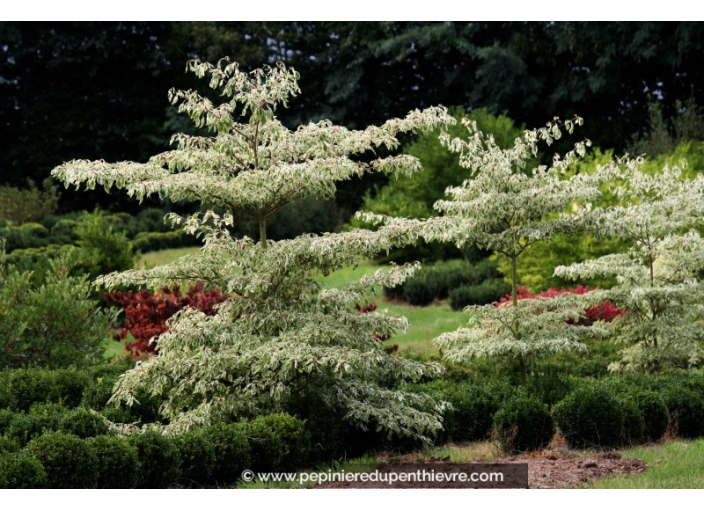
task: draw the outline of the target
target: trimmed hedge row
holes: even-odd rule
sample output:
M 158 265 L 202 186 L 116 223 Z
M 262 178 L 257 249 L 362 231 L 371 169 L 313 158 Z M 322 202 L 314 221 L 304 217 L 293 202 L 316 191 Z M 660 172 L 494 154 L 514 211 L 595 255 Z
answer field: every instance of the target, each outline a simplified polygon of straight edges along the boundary
M 50 431 L 32 439 L 22 451 L 16 441 L 6 438 L 0 439 L 0 488 L 38 487 L 59 488 L 164 488 L 175 485 L 210 485 L 232 483 L 238 480 L 244 468 L 258 472 L 292 471 L 307 466 L 310 458 L 311 442 L 303 421 L 284 414 L 276 414 L 248 421 L 212 426 L 171 438 L 156 431 L 147 431 L 127 438 L 102 435 L 86 439 L 61 431 Z
M 579 448 L 599 446 L 610 447 L 620 446 L 625 443 L 624 414 L 622 403 L 609 388 L 602 384 L 596 383 L 578 389 L 571 393 L 555 407 L 555 417 L 562 433 L 570 446 Z
M 208 485 L 235 481 L 244 468 L 260 471 L 292 471 L 310 461 L 326 461 L 346 453 L 349 457 L 376 448 L 415 446 L 406 441 L 392 440 L 372 431 L 362 432 L 352 428 L 324 406 L 306 401 L 288 412 L 307 419 L 307 423 L 287 415 L 275 415 L 244 422 L 217 425 L 170 439 L 154 432 L 126 439 L 109 436 L 104 420 L 90 408 L 115 422 L 150 421 L 156 421 L 159 402 L 143 398 L 142 409 L 104 408 L 118 376 L 125 367 L 103 366 L 82 370 L 10 370 L 0 372 L 0 402 L 7 404 L 0 412 L 0 464 L 6 472 L 0 473 L 0 483 L 10 486 L 20 483 L 16 473 L 26 473 L 26 486 L 72 484 L 79 482 L 56 478 L 69 470 L 64 465 L 54 466 L 55 451 L 67 450 L 65 462 L 86 444 L 96 452 L 99 464 L 90 468 L 97 474 L 94 482 L 83 477 L 81 483 L 99 487 L 163 487 L 179 483 L 186 485 Z M 535 377 L 526 388 L 517 388 L 503 380 L 468 381 L 440 380 L 412 387 L 451 404 L 443 416 L 445 429 L 436 438 L 438 442 L 496 439 L 505 451 L 513 453 L 542 448 L 549 442 L 556 424 L 571 446 L 609 448 L 658 440 L 666 433 L 694 438 L 704 436 L 704 380 L 700 374 L 682 374 L 665 377 L 631 375 L 600 379 Z M 27 455 L 41 460 L 42 470 Z
M 152 251 L 157 251 L 188 246 L 196 245 L 198 241 L 194 237 L 182 231 L 171 231 L 169 232 L 140 232 L 132 241 L 133 248 L 137 251 L 144 253 Z
M 89 372 L 85 370 L 69 369 L 50 370 L 42 369 L 16 369 L 0 371 L 0 409 L 5 409 L 13 411 L 27 411 L 34 403 L 60 403 L 68 407 L 76 407 L 81 403 L 85 389 L 93 383 Z M 122 367 L 121 372 L 126 368 Z
M 554 412 L 557 423 L 569 444 L 574 447 L 617 447 L 658 441 L 667 433 L 672 436 L 691 438 L 704 437 L 704 383 L 701 376 L 674 376 L 663 380 L 656 386 L 652 380 L 648 383 L 634 384 L 640 379 L 617 378 L 598 381 L 592 380 L 580 381 L 576 389 L 555 406 Z
M 0 489 L 24 489 L 47 488 L 47 475 L 45 470 L 41 463 L 29 453 L 23 452 L 4 453 L 0 451 Z
M 97 211 L 93 213 L 72 214 L 61 217 L 51 216 L 42 223 L 27 223 L 17 226 L 0 223 L 0 238 L 6 239 L 7 263 L 22 272 L 32 272 L 31 283 L 38 286 L 45 281 L 53 260 L 61 256 L 68 255 L 76 262 L 70 273 L 74 276 L 87 274 L 94 278 L 102 274 L 132 268 L 136 250 L 143 252 L 198 245 L 196 237 L 181 231 L 173 231 L 163 220 L 164 212 L 157 209 L 144 211 L 135 217 L 123 213 L 107 214 Z
M 138 395 L 139 403 L 129 408 L 114 409 L 106 406 L 118 377 L 129 367 L 124 365 L 101 365 L 83 369 L 59 369 L 55 370 L 37 369 L 16 369 L 0 371 L 0 429 L 3 425 L 3 411 L 15 412 L 27 412 L 33 405 L 50 403 L 59 404 L 69 409 L 79 407 L 96 410 L 104 414 L 112 421 L 149 423 L 159 420 L 158 410 L 161 403 L 157 398 L 144 394 Z
M 512 387 L 507 381 L 500 380 L 482 381 L 466 381 L 460 382 L 441 380 L 417 386 L 416 390 L 429 394 L 436 399 L 448 402 L 451 406 L 443 415 L 444 430 L 436 438 L 437 442 L 483 440 L 490 438 L 492 434 L 506 452 L 512 453 L 543 448 L 548 444 L 554 433 L 554 423 L 547 406 L 537 399 L 524 394 L 523 390 Z
M 480 306 L 496 302 L 511 292 L 511 287 L 508 283 L 501 279 L 489 279 L 477 285 L 463 285 L 452 290 L 449 295 L 450 305 L 453 310 L 461 310 L 468 306 Z
M 670 435 L 688 438 L 695 438 L 704 436 L 704 377 L 687 374 L 683 374 L 667 380 L 662 395 L 670 417 L 669 429 Z
M 579 378 L 535 378 L 527 388 L 516 388 L 501 380 L 478 382 L 441 380 L 419 385 L 414 388 L 452 405 L 444 414 L 444 430 L 435 439 L 439 442 L 487 439 L 491 434 L 508 453 L 544 448 L 549 443 L 557 425 L 570 446 L 577 448 L 613 448 L 659 441 L 665 434 L 687 438 L 704 437 L 704 378 L 698 374 L 682 374 L 666 377 L 628 375 L 599 380 Z
M 32 440 L 25 448 L 25 452 L 37 459 L 46 472 L 47 487 L 56 489 L 63 488 L 80 489 L 97 487 L 98 464 L 99 460 L 95 450 L 91 447 L 90 443 L 74 435 L 61 432 L 49 432 Z
M 85 220 L 85 213 L 71 213 L 63 216 L 50 216 L 38 223 L 25 223 L 21 225 L 10 225 L 0 222 L 0 238 L 5 238 L 7 243 L 6 249 L 10 254 L 16 250 L 37 249 L 45 248 L 51 245 L 59 246 L 75 244 L 79 237 L 77 230 L 81 222 Z M 106 226 L 112 228 L 116 232 L 125 232 L 130 240 L 139 241 L 143 247 L 154 249 L 161 249 L 188 246 L 196 243 L 196 238 L 181 232 L 173 231 L 164 220 L 165 211 L 153 208 L 144 210 L 135 216 L 124 213 L 103 214 L 102 218 Z M 158 234 L 179 234 L 160 238 Z M 152 234 L 156 234 L 152 239 L 147 238 Z
M 427 393 L 435 399 L 445 401 L 451 404 L 451 408 L 447 409 L 443 416 L 443 425 L 444 429 L 436 439 L 441 442 L 450 441 L 465 441 L 486 439 L 490 434 L 492 427 L 493 416 L 513 394 L 513 388 L 506 382 L 501 380 L 482 382 L 457 382 L 446 380 L 439 380 L 417 386 L 416 390 Z
M 4 410 L 0 422 L 0 434 L 4 434 L 5 438 L 24 446 L 34 438 L 40 437 L 47 432 L 61 431 L 85 438 L 108 434 L 108 428 L 103 417 L 94 411 L 84 408 L 68 409 L 58 404 L 34 404 L 28 413 L 14 413 L 10 416 Z
M 459 288 L 474 288 L 481 287 L 480 292 L 484 292 L 484 301 L 479 304 L 496 301 L 505 295 L 506 284 L 501 281 L 497 262 L 486 259 L 474 264 L 470 264 L 463 260 L 454 260 L 430 266 L 424 266 L 410 279 L 406 280 L 403 284 L 392 288 L 384 287 L 384 295 L 391 299 L 398 299 L 406 301 L 413 305 L 420 306 L 428 305 L 436 299 L 443 299 L 452 298 L 452 293 Z M 467 290 L 456 293 L 455 302 L 459 303 Z M 475 294 L 473 298 L 482 300 Z M 462 308 L 467 305 L 458 306 Z

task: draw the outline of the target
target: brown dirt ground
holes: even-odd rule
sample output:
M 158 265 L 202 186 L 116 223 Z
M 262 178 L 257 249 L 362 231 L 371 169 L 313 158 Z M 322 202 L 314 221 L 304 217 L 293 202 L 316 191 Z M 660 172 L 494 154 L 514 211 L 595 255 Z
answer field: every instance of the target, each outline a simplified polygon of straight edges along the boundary
M 528 486 L 532 489 L 549 489 L 575 487 L 596 479 L 624 474 L 632 475 L 644 472 L 647 467 L 646 463 L 638 459 L 626 459 L 614 452 L 599 454 L 580 454 L 573 452 L 549 451 L 498 459 L 491 463 L 528 463 Z M 442 461 L 409 462 L 402 461 L 382 465 L 379 469 L 379 473 L 396 472 L 413 472 L 422 469 L 446 473 L 466 471 L 466 463 Z M 396 483 L 391 487 L 385 482 L 360 482 L 340 482 L 316 486 L 312 488 L 459 488 L 457 483 L 415 482 Z

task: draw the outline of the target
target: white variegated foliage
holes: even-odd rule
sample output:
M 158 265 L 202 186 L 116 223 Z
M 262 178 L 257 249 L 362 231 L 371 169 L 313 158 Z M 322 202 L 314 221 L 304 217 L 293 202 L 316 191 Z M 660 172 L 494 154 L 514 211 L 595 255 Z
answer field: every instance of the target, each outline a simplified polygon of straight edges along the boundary
M 584 279 L 608 276 L 616 278 L 617 285 L 600 294 L 628 313 L 608 325 L 616 339 L 626 344 L 622 360 L 609 366 L 612 371 L 654 372 L 673 367 L 685 368 L 699 363 L 703 357 L 702 342 L 704 335 L 701 323 L 704 299 L 704 240 L 694 228 L 701 226 L 704 215 L 704 178 L 700 176 L 693 180 L 682 178 L 680 169 L 667 167 L 657 174 L 649 175 L 641 171 L 639 160 L 625 161 L 615 192 L 621 201 L 618 205 L 595 211 L 592 227 L 595 233 L 629 241 L 634 244 L 628 253 L 610 255 L 570 266 L 556 268 L 556 274 L 565 278 Z
M 578 142 L 563 158 L 556 154 L 550 166 L 541 165 L 531 170 L 526 169 L 527 162 L 538 155 L 540 143 L 550 144 L 562 136 L 562 129 L 572 132 L 575 125 L 583 123 L 579 117 L 560 125 L 558 119 L 543 128 L 527 132 L 509 149 L 500 149 L 491 136 L 481 133 L 472 121 L 463 120 L 468 129 L 468 138 L 451 138 L 446 134 L 440 135 L 441 142 L 452 152 L 459 154 L 460 164 L 468 170 L 468 177 L 461 186 L 447 188 L 447 199 L 436 202 L 435 207 L 443 216 L 423 220 L 412 220 L 359 213 L 365 221 L 403 228 L 429 241 L 451 242 L 460 247 L 472 245 L 497 252 L 511 261 L 513 302 L 500 306 L 470 307 L 473 318 L 467 328 L 441 335 L 435 342 L 446 350 L 446 358 L 456 360 L 499 355 L 518 359 L 524 381 L 527 361 L 532 358 L 564 351 L 585 349 L 580 340 L 584 335 L 600 333 L 600 328 L 583 328 L 570 325 L 565 321 L 575 322 L 589 300 L 589 296 L 566 295 L 547 300 L 519 301 L 516 296 L 517 279 L 516 270 L 520 257 L 529 246 L 561 233 L 581 232 L 591 220 L 591 203 L 601 195 L 600 185 L 616 172 L 612 164 L 601 168 L 593 175 L 571 174 L 567 171 L 571 163 L 585 154 L 589 141 Z
M 474 306 L 466 309 L 472 316 L 467 327 L 441 335 L 436 340 L 437 346 L 447 350 L 446 357 L 451 360 L 456 361 L 489 356 L 500 356 L 521 361 L 567 351 L 583 351 L 587 348 L 582 342 L 582 338 L 606 333 L 603 328 L 580 326 L 574 326 L 582 316 L 585 305 L 589 302 L 584 295 L 566 294 L 556 298 L 547 298 L 541 297 L 504 303 L 500 305 Z
M 371 425 L 394 433 L 419 437 L 442 427 L 438 415 L 417 411 L 420 406 L 442 407 L 425 397 L 400 391 L 397 384 L 441 373 L 442 367 L 386 354 L 375 335 L 394 334 L 406 328 L 407 320 L 377 312 L 361 314 L 353 308 L 373 286 L 399 284 L 417 268 L 412 265 L 381 270 L 344 289 L 321 290 L 314 277 L 417 240 L 417 233 L 391 225 L 374 232 L 363 230 L 266 242 L 266 220 L 288 202 L 308 196 L 332 197 L 339 181 L 375 171 L 398 175 L 409 174 L 420 169 L 419 161 L 409 156 L 390 156 L 363 163 L 353 157 L 380 148 L 393 149 L 398 146 L 397 133 L 429 130 L 454 120 L 441 108 L 431 108 L 355 132 L 324 121 L 289 130 L 274 116 L 276 106 L 299 94 L 296 72 L 280 64 L 244 74 L 235 64 L 190 62 L 189 69 L 201 77 L 209 76 L 211 87 L 221 90 L 228 100 L 219 106 L 192 91 L 171 91 L 170 98 L 199 125 L 212 131 L 213 137 L 174 135 L 175 149 L 156 156 L 144 164 L 73 161 L 55 169 L 53 175 L 68 185 L 117 187 L 140 199 L 150 195 L 215 205 L 226 211 L 222 216 L 212 211 L 184 218 L 171 214 L 170 221 L 204 237 L 203 250 L 166 266 L 110 274 L 99 279 L 98 284 L 110 288 L 124 284 L 155 287 L 176 282 L 202 281 L 231 295 L 212 318 L 188 308 L 174 318 L 169 331 L 159 339 L 159 355 L 140 363 L 120 379 L 112 401 L 132 403 L 137 389 L 167 397 L 161 413 L 169 420 L 167 431 L 176 432 L 210 423 L 286 409 L 291 401 L 311 395 L 335 408 L 341 417 L 363 427 Z M 261 241 L 234 238 L 228 229 L 242 213 L 259 219 Z

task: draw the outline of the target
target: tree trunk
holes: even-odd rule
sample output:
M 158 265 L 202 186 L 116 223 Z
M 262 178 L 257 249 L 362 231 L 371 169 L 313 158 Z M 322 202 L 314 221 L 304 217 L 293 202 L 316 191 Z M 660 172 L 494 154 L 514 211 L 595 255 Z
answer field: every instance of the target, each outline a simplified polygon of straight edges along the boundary
M 267 240 L 266 219 L 263 217 L 259 217 L 258 219 L 260 239 L 260 243 L 263 248 L 266 249 L 268 245 Z

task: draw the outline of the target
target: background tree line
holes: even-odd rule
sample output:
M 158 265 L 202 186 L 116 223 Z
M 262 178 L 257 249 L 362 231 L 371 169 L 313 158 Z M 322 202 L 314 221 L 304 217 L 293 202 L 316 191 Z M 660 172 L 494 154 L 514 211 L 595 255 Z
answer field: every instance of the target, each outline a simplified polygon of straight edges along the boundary
M 519 125 L 540 126 L 557 114 L 566 119 L 575 113 L 587 118 L 583 134 L 601 148 L 619 154 L 627 150 L 657 107 L 664 126 L 681 113 L 687 103 L 704 105 L 704 25 L 700 23 L 480 22 L 453 23 L 419 22 L 352 23 L 348 22 L 32 23 L 0 23 L 0 184 L 26 187 L 28 177 L 39 184 L 55 166 L 73 158 L 145 161 L 150 154 L 167 149 L 170 134 L 190 128 L 168 103 L 164 90 L 197 86 L 183 70 L 190 57 L 213 61 L 227 55 L 248 70 L 279 59 L 301 72 L 301 88 L 306 92 L 278 115 L 289 127 L 326 118 L 351 128 L 378 123 L 390 117 L 405 115 L 409 110 L 439 103 L 507 115 Z M 102 191 L 89 195 L 63 192 L 61 204 L 65 210 L 84 209 L 86 201 L 119 210 L 135 211 L 137 204 L 118 194 L 108 196 Z M 344 183 L 336 201 L 349 214 L 360 206 L 365 191 L 381 181 L 370 179 Z

